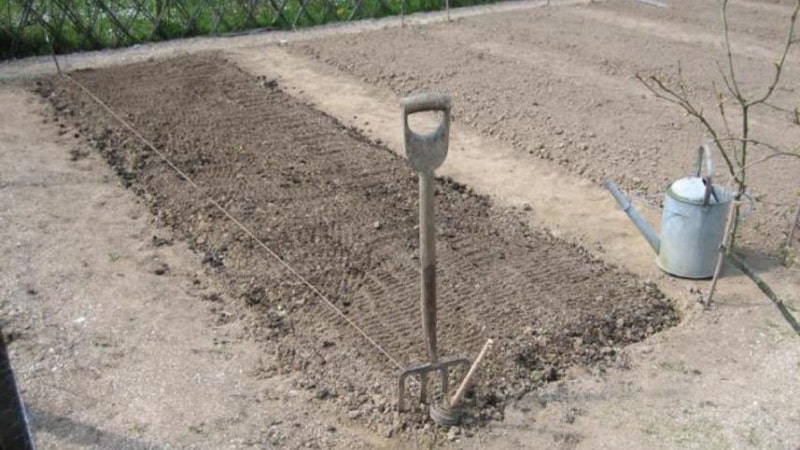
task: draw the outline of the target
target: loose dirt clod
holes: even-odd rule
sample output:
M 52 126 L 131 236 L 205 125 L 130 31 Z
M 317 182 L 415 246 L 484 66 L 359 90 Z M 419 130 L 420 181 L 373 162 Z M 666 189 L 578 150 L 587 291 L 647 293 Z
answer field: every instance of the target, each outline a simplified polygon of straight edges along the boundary
M 213 54 L 73 74 L 82 83 L 133 124 L 201 187 L 201 195 L 69 82 L 55 78 L 51 99 L 58 114 L 76 123 L 86 136 L 96 136 L 96 145 L 128 185 L 148 201 L 154 214 L 196 248 L 207 267 L 228 285 L 225 294 L 255 307 L 254 334 L 269 340 L 264 350 L 277 353 L 281 371 L 297 371 L 297 388 L 313 390 L 319 399 L 336 398 L 355 420 L 363 420 L 376 429 L 385 429 L 393 409 L 395 369 L 424 358 L 418 310 L 417 211 L 416 178 L 401 160 L 271 85 L 265 85 Z M 613 357 L 618 348 L 676 323 L 676 315 L 667 299 L 656 288 L 594 258 L 582 248 L 525 225 L 515 214 L 492 206 L 488 200 L 451 181 L 439 178 L 435 186 L 438 209 L 440 309 L 439 340 L 443 353 L 475 355 L 488 337 L 496 340 L 495 350 L 486 362 L 478 397 L 468 398 L 485 419 L 499 416 L 505 400 L 561 376 L 573 364 L 595 364 Z M 326 294 L 330 301 L 395 359 L 388 361 L 206 200 L 206 195 L 225 207 L 284 260 Z M 407 426 L 392 424 L 393 433 Z

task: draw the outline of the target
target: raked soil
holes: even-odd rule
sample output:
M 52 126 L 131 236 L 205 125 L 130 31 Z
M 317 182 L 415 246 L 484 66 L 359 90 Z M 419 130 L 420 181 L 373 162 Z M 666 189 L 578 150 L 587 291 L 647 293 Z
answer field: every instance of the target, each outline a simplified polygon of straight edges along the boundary
M 79 71 L 72 75 L 145 135 L 198 187 L 185 180 L 67 79 L 44 80 L 37 89 L 52 102 L 56 120 L 93 142 L 129 187 L 146 200 L 154 214 L 204 256 L 205 266 L 225 287 L 217 295 L 257 309 L 249 328 L 253 336 L 270 342 L 265 351 L 276 353 L 276 364 L 264 369 L 265 375 L 296 373 L 303 388 L 313 390 L 319 400 L 335 399 L 346 413 L 374 428 L 389 426 L 400 432 L 425 426 L 417 415 L 394 417 L 397 369 L 425 361 L 420 322 L 416 176 L 400 158 L 281 91 L 274 81 L 250 76 L 215 53 L 106 69 Z M 439 338 L 441 355 L 474 357 L 488 337 L 498 341 L 482 373 L 478 395 L 469 399 L 474 424 L 501 417 L 505 401 L 562 376 L 573 366 L 603 367 L 622 347 L 675 324 L 677 317 L 668 299 L 654 286 L 597 259 L 580 247 L 528 226 L 514 212 L 494 207 L 489 200 L 448 179 L 436 180 L 439 269 Z M 326 295 L 329 306 L 208 200 L 224 207 L 273 252 Z M 342 317 L 361 328 L 386 354 L 382 354 Z
M 716 64 L 726 67 L 720 15 L 716 2 L 674 0 L 664 9 L 627 0 L 620 0 L 507 12 L 429 25 L 387 29 L 308 40 L 289 47 L 295 55 L 314 58 L 349 76 L 402 96 L 419 91 L 447 91 L 454 99 L 454 121 L 514 147 L 518 152 L 556 163 L 571 173 L 597 182 L 612 178 L 637 200 L 638 207 L 657 206 L 670 182 L 694 172 L 695 151 L 706 138 L 706 131 L 680 108 L 655 97 L 635 77 L 656 75 L 675 88 L 680 69 L 690 99 L 723 136 L 725 128 L 717 109 L 717 91 L 721 93 L 732 131 L 740 130 L 734 101 L 725 89 Z M 730 34 L 737 77 L 743 93 L 752 98 L 762 95 L 774 77 L 774 65 L 785 44 L 792 2 L 748 0 L 730 3 Z M 752 252 L 775 255 L 782 249 L 799 204 L 800 157 L 782 157 L 749 168 L 747 211 L 741 243 Z M 800 47 L 795 46 L 789 54 L 782 77 L 768 105 L 751 109 L 750 138 L 799 154 L 800 128 L 792 112 L 800 101 Z M 732 187 L 730 174 L 719 152 L 714 152 L 715 179 L 720 185 Z M 762 147 L 749 150 L 749 164 L 773 153 Z

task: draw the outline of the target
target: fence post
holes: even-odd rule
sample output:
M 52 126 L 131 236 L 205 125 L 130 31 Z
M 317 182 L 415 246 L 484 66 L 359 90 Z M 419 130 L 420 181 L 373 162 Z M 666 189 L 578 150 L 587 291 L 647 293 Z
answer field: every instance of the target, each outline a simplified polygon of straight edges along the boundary
M 153 30 L 153 34 L 158 36 L 162 38 L 168 38 L 168 30 L 165 29 L 164 24 L 165 20 L 168 20 L 169 6 L 167 3 L 168 0 L 153 0 L 154 4 L 154 13 L 155 21 Z

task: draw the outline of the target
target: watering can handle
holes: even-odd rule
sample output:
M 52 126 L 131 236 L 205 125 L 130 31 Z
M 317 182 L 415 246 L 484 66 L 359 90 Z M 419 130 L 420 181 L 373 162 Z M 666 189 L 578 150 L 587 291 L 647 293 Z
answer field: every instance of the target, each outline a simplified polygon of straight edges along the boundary
M 697 152 L 696 175 L 697 177 L 701 177 L 702 170 L 702 163 L 705 155 L 706 167 L 706 175 L 702 176 L 702 180 L 706 188 L 704 196 L 703 206 L 709 206 L 711 196 L 714 195 L 716 201 L 718 201 L 714 192 L 712 179 L 713 169 L 713 164 L 711 158 L 711 151 L 707 143 L 705 143 L 699 147 Z
M 709 175 L 702 177 L 703 182 L 706 187 L 704 197 L 703 206 L 709 206 L 711 196 L 713 192 L 713 188 L 712 177 Z M 716 200 L 716 194 L 715 197 Z
M 406 152 L 409 165 L 418 172 L 425 173 L 431 173 L 445 161 L 449 140 L 449 130 L 451 102 L 448 95 L 437 93 L 423 93 L 405 97 L 401 101 Z M 408 122 L 408 116 L 412 114 L 427 111 L 436 111 L 444 113 L 436 130 L 426 134 L 419 134 L 410 129 Z
M 697 151 L 696 168 L 696 176 L 699 177 L 701 176 L 702 168 L 702 163 L 705 155 L 707 174 L 710 177 L 713 173 L 713 165 L 711 157 L 711 151 L 708 144 L 704 144 L 699 147 Z

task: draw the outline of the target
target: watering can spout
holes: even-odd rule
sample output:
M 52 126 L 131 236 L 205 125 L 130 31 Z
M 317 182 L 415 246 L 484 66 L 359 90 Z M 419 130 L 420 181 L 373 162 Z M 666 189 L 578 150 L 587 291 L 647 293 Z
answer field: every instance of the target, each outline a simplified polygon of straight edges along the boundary
M 660 240 L 650 225 L 636 210 L 614 182 L 610 180 L 605 180 L 603 185 L 612 195 L 645 238 L 657 255 L 660 249 Z

